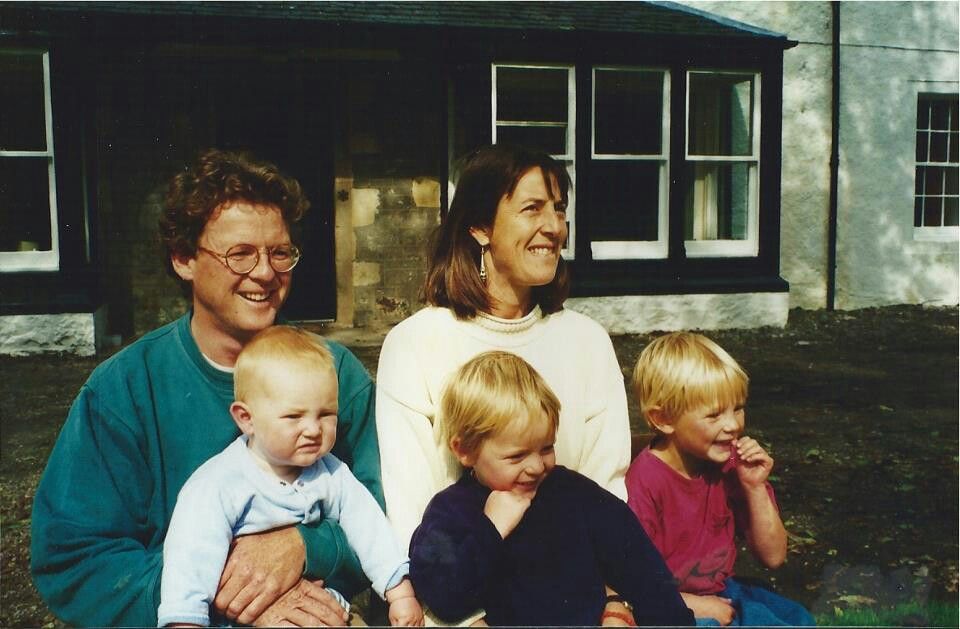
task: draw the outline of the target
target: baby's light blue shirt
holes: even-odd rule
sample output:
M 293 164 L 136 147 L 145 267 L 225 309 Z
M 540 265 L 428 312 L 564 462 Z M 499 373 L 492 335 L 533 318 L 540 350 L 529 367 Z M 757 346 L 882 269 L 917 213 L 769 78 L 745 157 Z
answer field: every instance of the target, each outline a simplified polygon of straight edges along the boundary
M 199 467 L 181 488 L 164 543 L 158 627 L 173 623 L 210 624 L 209 608 L 214 598 L 232 539 L 239 535 L 258 533 L 287 525 L 333 519 L 339 523 L 373 588 L 380 596 L 399 583 L 409 573 L 409 560 L 399 547 L 394 533 L 381 509 L 367 489 L 356 479 L 346 464 L 329 453 L 304 470 L 294 482 L 288 483 L 268 473 L 259 466 L 248 449 L 246 435 L 241 435 L 226 448 Z

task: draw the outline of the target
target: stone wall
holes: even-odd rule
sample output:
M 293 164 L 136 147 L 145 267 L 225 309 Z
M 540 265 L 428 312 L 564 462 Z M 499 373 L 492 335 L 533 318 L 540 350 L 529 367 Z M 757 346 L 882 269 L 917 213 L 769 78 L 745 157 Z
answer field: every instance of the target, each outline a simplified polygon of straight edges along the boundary
M 336 163 L 336 204 L 337 326 L 378 328 L 395 324 L 420 309 L 419 294 L 426 268 L 427 243 L 440 219 L 440 182 L 442 143 L 440 69 L 418 63 L 356 63 L 342 66 L 345 100 L 338 122 L 340 138 Z
M 338 308 L 338 322 L 365 327 L 375 327 L 397 323 L 420 308 L 419 293 L 427 264 L 426 247 L 430 234 L 439 223 L 440 209 L 439 181 L 435 178 L 424 177 L 413 179 L 373 179 L 356 181 L 351 194 L 352 201 L 350 211 L 355 251 L 351 266 L 352 281 L 348 290 L 352 290 L 352 299 L 346 296 L 338 285 L 338 305 L 347 299 L 352 302 L 352 311 Z

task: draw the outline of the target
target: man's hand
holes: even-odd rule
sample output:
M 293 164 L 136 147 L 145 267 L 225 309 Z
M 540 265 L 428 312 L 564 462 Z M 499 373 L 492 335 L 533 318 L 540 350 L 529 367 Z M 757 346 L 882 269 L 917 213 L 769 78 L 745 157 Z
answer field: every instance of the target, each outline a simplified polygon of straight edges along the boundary
M 735 614 L 731 599 L 721 597 L 713 595 L 698 595 L 687 593 L 681 593 L 684 602 L 693 613 L 696 618 L 711 618 L 715 619 L 723 626 L 727 626 L 733 621 Z
M 502 538 L 506 538 L 519 523 L 531 503 L 531 497 L 508 491 L 495 491 L 491 492 L 486 501 L 484 511 L 485 515 L 492 521 Z
M 215 609 L 232 621 L 242 624 L 250 624 L 300 581 L 305 561 L 305 548 L 299 532 L 292 526 L 261 533 L 237 537 L 233 542 L 224 568 L 213 604 Z
M 346 627 L 350 616 L 337 602 L 333 596 L 322 587 L 322 581 L 313 582 L 302 579 L 294 587 L 284 594 L 261 615 L 254 620 L 253 625 L 259 627 L 291 627 Z
M 773 468 L 773 460 L 769 455 L 755 439 L 748 437 L 742 437 L 737 440 L 735 445 L 737 458 L 736 472 L 741 483 L 746 487 L 758 487 L 764 484 Z

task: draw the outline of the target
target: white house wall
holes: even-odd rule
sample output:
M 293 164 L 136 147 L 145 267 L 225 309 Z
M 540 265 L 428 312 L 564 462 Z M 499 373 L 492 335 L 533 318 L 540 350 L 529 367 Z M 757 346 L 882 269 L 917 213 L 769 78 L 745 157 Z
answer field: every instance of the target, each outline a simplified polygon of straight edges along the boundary
M 958 93 L 960 35 L 957 2 L 841 3 L 841 68 L 840 173 L 838 234 L 837 304 L 841 309 L 900 303 L 956 304 L 958 300 L 958 242 L 915 241 L 913 234 L 917 93 Z
M 913 235 L 913 208 L 916 105 L 919 92 L 958 93 L 958 2 L 840 2 L 841 61 L 840 150 L 836 306 L 845 309 L 902 303 L 954 304 L 958 302 L 958 242 L 915 241 Z M 784 53 L 782 192 L 781 219 L 781 274 L 790 284 L 790 305 L 817 309 L 826 306 L 831 115 L 831 4 L 827 2 L 686 2 L 688 6 L 781 33 L 800 43 Z

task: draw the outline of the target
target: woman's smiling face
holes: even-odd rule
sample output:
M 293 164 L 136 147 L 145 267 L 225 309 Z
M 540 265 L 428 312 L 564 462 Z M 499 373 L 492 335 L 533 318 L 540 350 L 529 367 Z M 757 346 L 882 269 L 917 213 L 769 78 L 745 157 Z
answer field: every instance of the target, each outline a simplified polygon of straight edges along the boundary
M 566 202 L 559 196 L 560 186 L 552 175 L 549 188 L 541 168 L 532 168 L 521 176 L 511 195 L 502 197 L 498 205 L 492 227 L 475 227 L 471 231 L 478 243 L 488 248 L 485 258 L 488 292 L 495 302 L 518 303 L 529 306 L 531 288 L 548 284 L 555 278 L 560 257 L 560 251 L 567 237 Z

